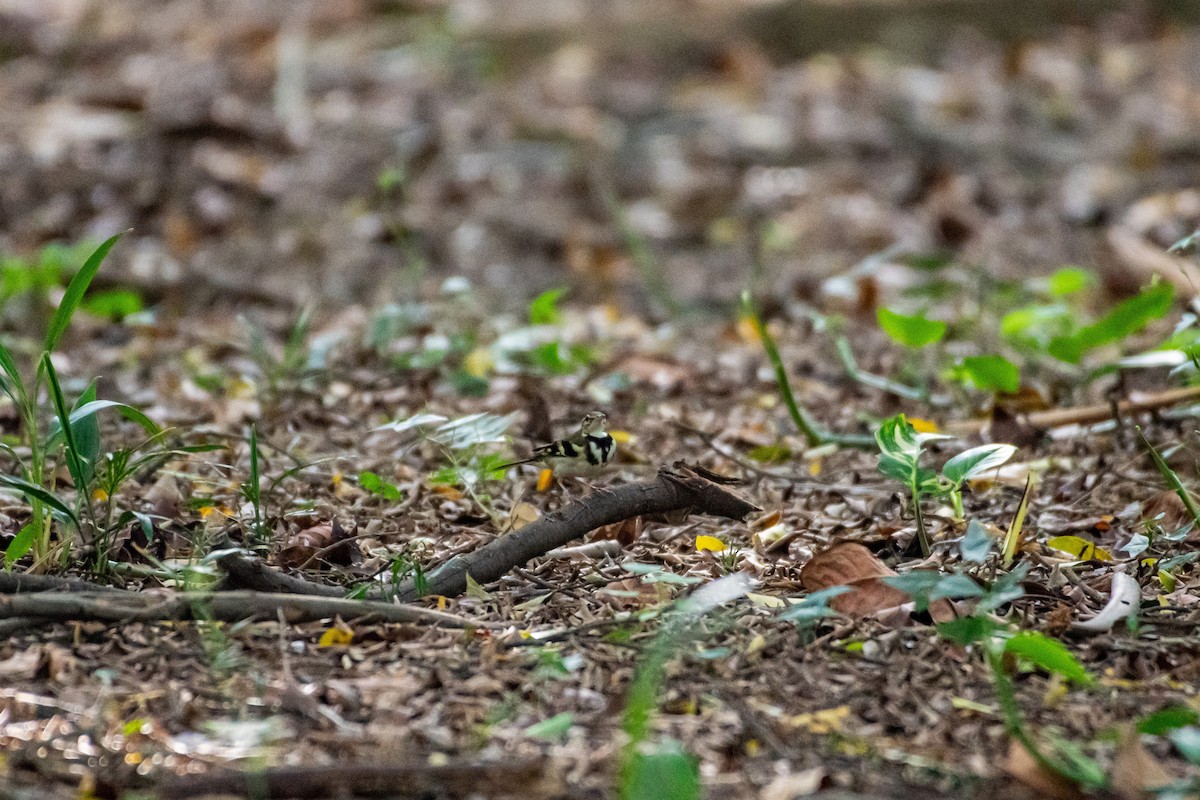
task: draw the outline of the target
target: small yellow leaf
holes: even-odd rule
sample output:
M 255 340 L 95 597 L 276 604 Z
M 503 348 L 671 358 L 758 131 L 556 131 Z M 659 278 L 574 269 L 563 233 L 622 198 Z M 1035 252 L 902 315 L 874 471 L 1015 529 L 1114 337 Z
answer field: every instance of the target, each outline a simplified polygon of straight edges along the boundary
M 609 434 L 617 444 L 630 444 L 637 441 L 637 437 L 627 431 L 618 429 L 608 431 Z
M 818 477 L 822 470 L 822 463 L 820 459 L 813 459 L 808 466 L 808 471 L 811 477 Z
M 939 429 L 937 423 L 933 421 L 914 417 L 910 417 L 907 419 L 917 433 L 938 433 Z
M 1080 537 L 1071 535 L 1052 537 L 1047 541 L 1047 545 L 1052 548 L 1068 554 L 1082 560 L 1113 561 L 1113 557 L 1109 552 L 1089 541 Z
M 487 601 L 491 601 L 491 595 L 468 573 L 465 574 L 466 586 L 465 594 L 469 597 L 480 600 Z
M 743 342 L 750 343 L 756 343 L 760 341 L 760 336 L 756 325 L 751 317 L 747 316 L 740 316 L 736 325 L 736 330 L 739 337 Z
M 783 608 L 786 604 L 784 600 L 775 596 L 757 593 L 747 593 L 746 598 L 753 604 L 765 608 Z
M 845 705 L 809 713 L 801 714 L 786 718 L 782 721 L 791 727 L 802 728 L 814 734 L 826 734 L 839 731 L 844 721 L 850 714 L 850 706 Z
M 351 644 L 353 640 L 353 631 L 343 625 L 334 625 L 324 631 L 321 636 L 318 642 L 318 648 L 338 647 L 347 646 Z
M 553 480 L 554 474 L 552 469 L 547 468 L 540 471 L 536 487 L 536 491 L 541 492 L 547 491 L 550 487 Z
M 717 553 L 727 550 L 727 545 L 719 539 L 715 537 L 706 535 L 701 535 L 696 538 L 695 544 L 697 551 L 702 552 L 707 551 Z
M 342 483 L 344 476 L 341 471 L 336 470 L 331 473 L 330 480 L 331 486 L 336 490 Z
M 494 359 L 489 349 L 483 347 L 479 347 L 469 353 L 465 358 L 463 362 L 463 369 L 470 375 L 477 378 L 486 378 L 494 366 Z
M 105 490 L 101 488 L 95 488 L 92 493 L 92 499 L 97 502 L 103 502 L 107 500 L 109 496 Z

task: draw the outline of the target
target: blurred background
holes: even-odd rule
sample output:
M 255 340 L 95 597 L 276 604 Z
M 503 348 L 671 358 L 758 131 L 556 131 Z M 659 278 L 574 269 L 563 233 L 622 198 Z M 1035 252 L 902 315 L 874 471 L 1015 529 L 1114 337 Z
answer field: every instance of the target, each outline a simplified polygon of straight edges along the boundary
M 1200 1 L 924 0 L 518 0 L 207 0 L 0 0 L 0 254 L 28 259 L 52 242 L 92 241 L 133 228 L 102 273 L 182 312 L 209 302 L 336 305 L 390 302 L 430 292 L 454 274 L 466 277 L 500 308 L 522 302 L 548 287 L 570 286 L 576 298 L 646 314 L 728 304 L 748 284 L 767 297 L 866 310 L 889 285 L 889 263 L 955 260 L 1001 275 L 1041 274 L 1068 263 L 1089 266 L 1115 293 L 1138 287 L 1155 272 L 1190 288 L 1189 265 L 1164 250 L 1200 223 Z

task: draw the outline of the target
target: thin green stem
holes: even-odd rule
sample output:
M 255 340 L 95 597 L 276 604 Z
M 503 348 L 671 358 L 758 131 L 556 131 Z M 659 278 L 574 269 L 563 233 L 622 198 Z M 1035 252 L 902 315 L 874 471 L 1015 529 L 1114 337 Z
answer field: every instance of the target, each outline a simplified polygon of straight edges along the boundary
M 751 322 L 762 343 L 768 359 L 772 365 L 778 387 L 791 417 L 798 430 L 803 434 L 810 448 L 825 444 L 833 444 L 864 449 L 874 449 L 876 445 L 874 437 L 834 433 L 819 425 L 797 400 L 791 386 L 787 371 L 777 346 L 761 318 L 748 292 L 743 292 L 742 299 L 743 313 Z

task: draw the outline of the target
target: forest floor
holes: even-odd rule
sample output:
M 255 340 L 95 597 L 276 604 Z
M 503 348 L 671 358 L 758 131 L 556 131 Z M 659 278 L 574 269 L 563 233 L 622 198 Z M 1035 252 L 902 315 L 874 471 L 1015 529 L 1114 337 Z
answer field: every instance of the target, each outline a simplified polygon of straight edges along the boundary
M 643 797 L 748 797 L 1149 797 L 1155 787 L 1193 795 L 1200 778 L 1196 534 L 1187 488 L 1197 481 L 1195 248 L 1168 249 L 1200 226 L 1200 38 L 1190 5 L 1049 3 L 1061 17 L 1005 26 L 977 3 L 958 3 L 952 24 L 920 4 L 672 4 L 679 21 L 615 2 L 601 14 L 546 0 L 506 17 L 491 3 L 318 3 L 291 17 L 274 3 L 0 3 L 0 234 L 4 377 L 0 600 L 0 799 L 148 796 Z M 574 428 L 591 409 L 605 411 L 618 455 L 600 474 L 543 486 L 534 466 L 501 467 Z M 451 589 L 438 566 L 602 515 L 606 524 Z M 97 243 L 125 229 L 81 301 L 69 287 Z M 744 500 L 750 514 L 706 515 L 694 487 Z M 952 457 L 971 448 L 993 458 L 955 481 Z M 652 494 L 693 499 L 639 513 Z M 822 429 L 807 437 L 788 392 Z M 264 575 L 304 579 L 267 591 Z

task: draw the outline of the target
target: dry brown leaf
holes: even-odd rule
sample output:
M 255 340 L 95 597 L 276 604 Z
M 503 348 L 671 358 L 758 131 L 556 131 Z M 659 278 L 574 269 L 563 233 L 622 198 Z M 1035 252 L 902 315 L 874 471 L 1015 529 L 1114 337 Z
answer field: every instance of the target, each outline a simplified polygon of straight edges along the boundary
M 797 772 L 778 776 L 762 789 L 758 800 L 794 800 L 794 798 L 810 796 L 820 791 L 825 781 L 826 773 L 823 767 L 815 767 Z
M 1021 743 L 1011 739 L 1007 756 L 1002 767 L 1007 774 L 1051 800 L 1081 800 L 1086 796 L 1078 786 L 1063 776 L 1046 770 L 1032 757 Z
M 538 508 L 529 503 L 521 501 L 515 504 L 509 514 L 501 531 L 503 533 L 519 530 L 539 518 L 540 512 Z
M 352 548 L 345 546 L 332 547 L 337 543 L 348 539 L 349 535 L 335 518 L 331 523 L 321 524 L 298 531 L 290 537 L 285 545 L 276 555 L 275 560 L 279 565 L 291 568 L 298 568 L 304 566 L 320 552 L 322 560 L 343 565 L 350 563 L 352 556 Z
M 913 601 L 910 595 L 885 583 L 880 579 L 898 574 L 882 562 L 863 545 L 851 542 L 839 544 L 817 554 L 802 568 L 800 575 L 801 583 L 808 591 L 813 592 L 839 585 L 850 586 L 850 591 L 832 598 L 829 603 L 830 607 L 843 614 L 857 617 L 884 615 L 891 621 L 895 615 L 889 612 Z M 935 621 L 944 622 L 955 618 L 955 612 L 948 600 L 939 600 L 930 605 L 930 615 Z
M 633 543 L 640 536 L 642 528 L 642 517 L 636 517 L 628 518 L 620 522 L 598 528 L 591 536 L 591 541 L 614 540 L 623 546 L 627 546 Z
M 1144 503 L 1141 518 L 1143 522 L 1150 522 L 1160 525 L 1165 531 L 1174 531 L 1184 526 L 1191 519 L 1190 514 L 1179 495 L 1174 490 L 1163 490 L 1152 497 Z
M 1125 800 L 1146 800 L 1153 796 L 1152 791 L 1172 784 L 1175 779 L 1143 745 L 1138 731 L 1133 726 L 1125 726 L 1115 753 L 1111 771 L 1112 787 L 1116 794 Z

